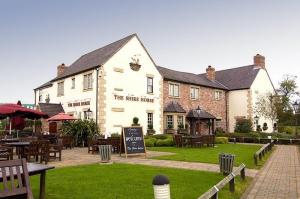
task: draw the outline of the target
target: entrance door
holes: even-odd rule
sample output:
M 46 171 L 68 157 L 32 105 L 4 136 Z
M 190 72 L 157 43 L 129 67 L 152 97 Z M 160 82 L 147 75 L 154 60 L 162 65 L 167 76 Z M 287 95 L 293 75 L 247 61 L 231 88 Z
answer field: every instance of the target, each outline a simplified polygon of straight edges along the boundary
M 200 135 L 201 133 L 201 122 L 199 121 L 196 122 L 195 134 L 198 135 L 196 134 Z
M 49 132 L 52 133 L 57 133 L 57 123 L 56 122 L 52 122 L 50 123 L 49 124 Z

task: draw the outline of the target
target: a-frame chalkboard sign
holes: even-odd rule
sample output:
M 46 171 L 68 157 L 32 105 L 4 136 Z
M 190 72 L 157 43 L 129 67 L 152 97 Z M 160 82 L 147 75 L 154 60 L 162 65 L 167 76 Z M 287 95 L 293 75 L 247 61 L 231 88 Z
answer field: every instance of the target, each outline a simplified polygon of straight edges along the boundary
M 143 130 L 141 126 L 136 126 L 138 127 L 124 127 L 122 128 L 121 139 L 121 145 L 120 156 L 122 152 L 125 153 L 126 159 L 128 155 L 135 154 L 145 154 L 146 156 L 146 149 L 145 145 L 144 138 Z

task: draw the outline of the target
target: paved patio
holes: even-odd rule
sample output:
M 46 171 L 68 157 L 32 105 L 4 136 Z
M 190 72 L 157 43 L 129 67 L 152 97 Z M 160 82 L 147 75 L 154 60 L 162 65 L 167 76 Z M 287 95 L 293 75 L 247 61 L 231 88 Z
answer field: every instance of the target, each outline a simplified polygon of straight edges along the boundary
M 300 198 L 300 169 L 299 154 L 299 150 L 298 146 L 281 145 L 277 145 L 275 150 L 266 164 L 260 171 L 255 179 L 253 183 L 249 188 L 244 194 L 242 198 L 251 199 L 275 199 L 273 198 L 282 199 L 293 199 Z
M 169 155 L 173 153 L 165 152 L 148 151 L 146 159 L 144 155 L 130 156 L 126 159 L 124 155 L 121 157 L 117 154 L 112 154 L 112 162 L 117 163 L 136 164 L 154 166 L 166 167 L 175 168 L 206 171 L 215 172 L 219 172 L 219 165 L 215 164 L 202 163 L 188 162 L 179 161 L 161 160 L 147 159 L 152 157 L 164 155 Z M 87 152 L 87 148 L 73 148 L 72 150 L 68 149 L 63 151 L 62 156 L 62 161 L 52 161 L 48 164 L 57 167 L 74 166 L 88 164 L 100 163 L 100 159 L 99 154 L 92 154 Z M 250 169 L 246 169 L 246 175 L 252 177 L 253 177 L 257 174 L 258 170 Z

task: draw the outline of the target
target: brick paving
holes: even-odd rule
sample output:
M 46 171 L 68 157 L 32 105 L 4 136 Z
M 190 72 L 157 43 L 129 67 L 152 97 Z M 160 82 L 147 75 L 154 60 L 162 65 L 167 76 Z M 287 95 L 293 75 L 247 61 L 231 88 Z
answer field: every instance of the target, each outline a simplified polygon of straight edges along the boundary
M 253 183 L 245 193 L 242 198 L 249 199 L 275 199 L 273 198 L 282 199 L 291 199 L 300 198 L 300 169 L 299 154 L 299 150 L 298 146 L 278 145 L 273 153 L 270 158 L 265 165 L 259 172 L 253 182 Z
M 196 170 L 215 172 L 219 172 L 219 165 L 215 164 L 204 163 L 188 162 L 179 161 L 161 160 L 147 159 L 154 156 L 169 155 L 173 153 L 163 152 L 147 151 L 147 158 L 142 155 L 134 156 L 130 156 L 126 159 L 123 154 L 122 158 L 117 154 L 112 155 L 112 162 L 119 163 L 134 164 L 154 166 L 185 169 Z M 74 166 L 88 164 L 100 163 L 100 159 L 99 154 L 92 154 L 87 152 L 87 148 L 75 148 L 71 150 L 69 149 L 63 150 L 62 157 L 62 161 L 52 161 L 48 164 L 57 167 Z M 252 177 L 256 175 L 258 171 L 253 169 L 246 169 L 246 175 Z

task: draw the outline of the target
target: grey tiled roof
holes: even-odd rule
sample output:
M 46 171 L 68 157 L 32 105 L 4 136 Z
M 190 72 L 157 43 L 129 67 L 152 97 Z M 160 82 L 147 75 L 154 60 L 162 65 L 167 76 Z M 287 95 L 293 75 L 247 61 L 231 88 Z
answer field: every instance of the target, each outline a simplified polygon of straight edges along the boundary
M 177 71 L 162 67 L 158 66 L 157 67 L 157 68 L 162 76 L 167 80 L 179 81 L 180 82 L 191 84 L 203 86 L 215 88 L 226 90 L 228 90 L 226 87 L 217 81 L 212 81 L 206 78 L 206 76 L 199 75 L 191 73 Z
M 42 88 L 51 87 L 53 85 L 51 81 L 47 82 L 36 88 L 34 90 Z
M 164 112 L 179 113 L 186 113 L 186 112 L 178 102 L 172 101 L 168 103 L 164 108 Z
M 207 119 L 215 119 L 216 117 L 204 110 L 202 108 L 199 114 L 198 111 L 195 109 L 191 109 L 193 110 L 190 110 L 186 117 L 188 118 L 192 118 Z
M 135 36 L 137 35 L 135 33 L 124 38 L 93 51 L 86 54 L 82 56 L 67 68 L 63 74 L 59 76 L 52 80 L 52 81 L 67 77 L 88 70 L 95 68 L 103 64 L 107 61 L 130 40 Z
M 257 75 L 259 71 L 258 67 L 254 65 L 247 65 L 249 66 L 245 66 L 228 69 L 219 71 L 216 71 L 216 80 L 227 87 L 229 90 L 233 90 L 246 89 L 250 88 Z M 199 76 L 203 77 L 207 74 L 201 74 Z
M 39 108 L 42 112 L 46 113 L 49 117 L 51 117 L 59 113 L 64 113 L 64 110 L 61 104 L 47 103 L 39 103 Z

